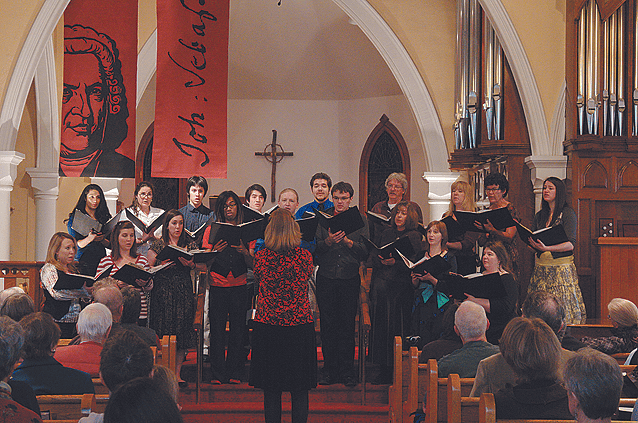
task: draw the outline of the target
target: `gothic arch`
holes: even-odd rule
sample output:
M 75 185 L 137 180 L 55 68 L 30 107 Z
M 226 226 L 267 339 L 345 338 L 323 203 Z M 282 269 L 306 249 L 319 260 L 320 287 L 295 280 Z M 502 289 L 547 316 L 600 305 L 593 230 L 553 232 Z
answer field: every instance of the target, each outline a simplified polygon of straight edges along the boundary
M 409 153 L 408 149 L 403 137 L 397 128 L 390 121 L 385 114 L 381 116 L 379 124 L 372 130 L 366 142 L 361 155 L 359 170 L 359 208 L 362 210 L 368 210 L 372 207 L 369 200 L 370 194 L 370 174 L 369 169 L 371 158 L 376 147 L 381 143 L 389 144 L 388 146 L 392 151 L 396 153 L 393 161 L 400 162 L 400 168 L 390 169 L 393 171 L 400 171 L 405 174 L 408 180 L 408 189 L 404 195 L 404 199 L 409 200 L 410 196 L 410 179 L 411 171 Z M 385 192 L 382 187 L 377 186 L 376 189 Z M 383 179 L 388 176 L 386 174 Z

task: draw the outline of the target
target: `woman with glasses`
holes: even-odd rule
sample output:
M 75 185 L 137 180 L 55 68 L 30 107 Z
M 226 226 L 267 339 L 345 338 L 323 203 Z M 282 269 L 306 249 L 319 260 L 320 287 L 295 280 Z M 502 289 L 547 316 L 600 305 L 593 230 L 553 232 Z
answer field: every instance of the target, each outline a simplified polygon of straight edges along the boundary
M 243 367 L 243 356 L 242 339 L 247 309 L 247 293 L 246 282 L 247 267 L 252 265 L 252 257 L 245 245 L 241 242 L 237 245 L 229 245 L 226 241 L 212 239 L 210 225 L 205 231 L 202 242 L 202 249 L 211 249 L 218 252 L 210 266 L 209 283 L 210 287 L 209 296 L 210 344 L 209 352 L 212 372 L 212 384 L 219 384 L 224 383 L 239 384 Z M 239 225 L 244 221 L 239 198 L 233 191 L 224 191 L 219 196 L 215 205 L 215 213 L 217 221 L 234 225 Z M 226 325 L 229 321 L 228 346 L 226 358 L 224 354 L 224 342 Z
M 147 226 L 161 216 L 164 210 L 151 206 L 153 199 L 153 185 L 147 181 L 143 181 L 138 183 L 135 189 L 133 202 L 128 209 L 130 211 Z M 162 228 L 161 226 L 152 233 L 145 234 L 139 228 L 135 227 L 136 240 L 137 246 L 137 251 L 143 255 L 147 255 L 150 246 L 149 241 L 160 238 L 162 233 Z
M 484 178 L 484 190 L 490 204 L 488 209 L 493 210 L 506 207 L 514 220 L 520 221 L 516 210 L 512 204 L 504 198 L 508 195 L 509 183 L 503 174 L 499 173 L 491 173 Z M 489 220 L 484 226 L 477 222 L 477 226 L 486 231 L 488 233 L 480 238 L 479 242 L 482 246 L 488 240 L 501 241 L 508 251 L 514 275 L 518 277 L 518 251 L 516 247 L 515 240 L 517 233 L 516 227 L 513 226 L 499 230 L 495 228 Z

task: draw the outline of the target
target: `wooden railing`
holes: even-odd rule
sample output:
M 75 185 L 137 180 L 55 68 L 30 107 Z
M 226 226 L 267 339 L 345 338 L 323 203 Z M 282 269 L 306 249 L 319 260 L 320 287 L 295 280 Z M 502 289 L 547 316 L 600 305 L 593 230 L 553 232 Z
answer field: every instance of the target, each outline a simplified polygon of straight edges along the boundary
M 40 311 L 44 300 L 44 295 L 40 283 L 40 270 L 45 262 L 23 261 L 4 261 L 0 263 L 0 277 L 4 279 L 4 289 L 16 286 L 21 287 L 26 293 L 30 295 L 34 302 L 36 311 Z

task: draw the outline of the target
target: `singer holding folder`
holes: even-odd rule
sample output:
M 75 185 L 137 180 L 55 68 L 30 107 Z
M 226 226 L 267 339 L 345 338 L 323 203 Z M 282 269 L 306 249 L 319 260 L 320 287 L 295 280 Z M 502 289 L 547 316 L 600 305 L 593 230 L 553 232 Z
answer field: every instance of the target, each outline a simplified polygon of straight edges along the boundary
M 145 181 L 138 183 L 134 191 L 134 198 L 132 203 L 128 208 L 143 224 L 148 226 L 156 219 L 161 216 L 164 210 L 151 206 L 153 198 L 153 193 L 154 189 L 152 183 Z M 141 229 L 135 228 L 137 247 L 137 251 L 146 256 L 150 246 L 150 241 L 161 236 L 162 231 L 161 226 L 153 232 L 147 233 L 143 233 Z
M 60 273 L 78 273 L 74 262 L 77 246 L 75 239 L 69 234 L 62 232 L 57 232 L 52 237 L 48 246 L 45 266 L 40 269 L 41 283 L 44 290 L 45 301 L 42 311 L 51 315 L 59 326 L 62 338 L 70 338 L 74 336 L 75 328 L 81 309 L 80 301 L 90 299 L 90 294 L 84 285 L 81 289 L 58 290 L 54 288 L 58 280 Z
M 573 209 L 566 204 L 566 188 L 563 181 L 555 177 L 548 177 L 543 184 L 541 210 L 535 215 L 531 231 L 562 224 L 569 241 L 560 243 L 556 245 L 546 245 L 541 242 L 530 238 L 528 243 L 536 252 L 535 266 L 529 284 L 528 293 L 536 291 L 548 291 L 559 299 L 566 311 L 565 324 L 577 324 L 584 323 L 586 319 L 586 312 L 578 280 L 573 253 L 576 242 L 577 218 Z

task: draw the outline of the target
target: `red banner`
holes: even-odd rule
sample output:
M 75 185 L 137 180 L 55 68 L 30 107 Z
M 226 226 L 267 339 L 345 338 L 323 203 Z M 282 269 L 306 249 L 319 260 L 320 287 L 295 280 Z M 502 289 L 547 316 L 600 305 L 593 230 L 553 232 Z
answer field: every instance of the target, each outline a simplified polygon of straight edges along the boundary
M 226 158 L 227 118 L 228 42 L 229 18 L 229 0 L 157 0 L 158 41 L 157 80 L 155 120 L 153 145 L 152 176 L 163 177 L 187 178 L 195 174 L 213 178 L 225 178 L 227 170 Z
M 135 117 L 136 95 L 138 0 L 72 0 L 65 11 L 63 96 L 62 103 L 62 127 L 60 153 L 60 176 L 134 177 L 135 167 Z

